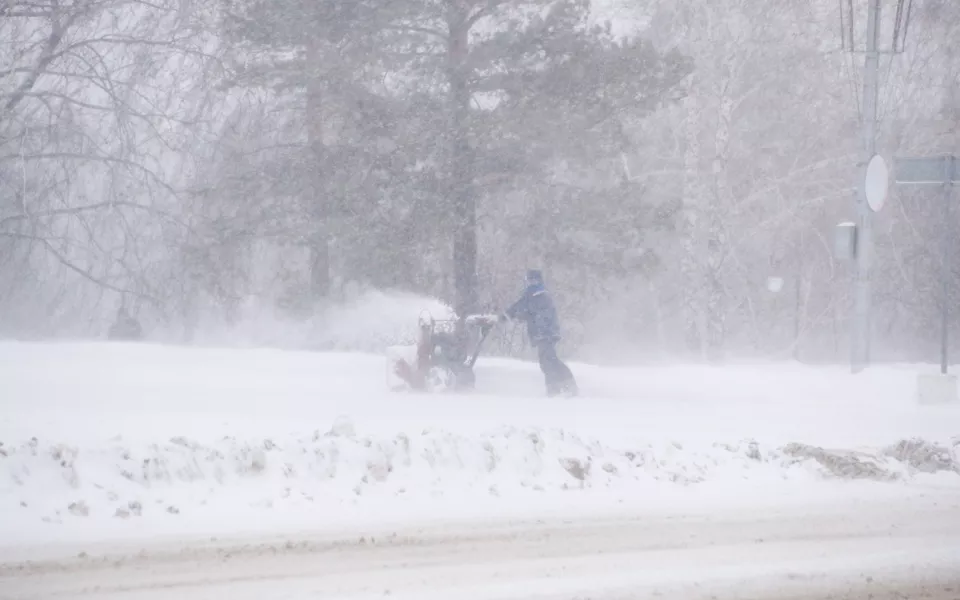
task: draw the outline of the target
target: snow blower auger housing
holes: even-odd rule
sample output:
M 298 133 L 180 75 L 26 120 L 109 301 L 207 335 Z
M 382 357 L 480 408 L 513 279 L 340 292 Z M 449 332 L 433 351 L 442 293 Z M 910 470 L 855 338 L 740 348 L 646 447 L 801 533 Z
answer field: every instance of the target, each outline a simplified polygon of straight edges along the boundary
M 419 322 L 419 332 L 415 356 L 412 360 L 401 357 L 390 358 L 392 373 L 401 379 L 412 390 L 432 392 L 443 391 L 460 391 L 472 389 L 475 383 L 474 367 L 483 343 L 492 328 L 500 319 L 495 315 L 471 315 L 464 319 L 435 320 L 429 315 L 421 315 Z

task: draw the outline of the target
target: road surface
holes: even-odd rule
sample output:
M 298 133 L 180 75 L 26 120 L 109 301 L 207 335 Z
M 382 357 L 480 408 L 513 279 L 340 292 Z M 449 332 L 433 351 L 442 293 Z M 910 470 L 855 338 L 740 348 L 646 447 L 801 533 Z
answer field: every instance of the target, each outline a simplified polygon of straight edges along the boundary
M 614 600 L 653 598 L 660 600 L 762 600 L 863 599 L 960 600 L 960 505 L 955 498 L 876 503 L 825 509 L 727 512 L 708 516 L 646 516 L 528 522 L 434 525 L 404 530 L 358 531 L 284 539 L 217 539 L 79 548 L 49 547 L 42 552 L 7 548 L 0 557 L 0 598 L 26 600 L 43 598 L 229 600 L 383 599 Z

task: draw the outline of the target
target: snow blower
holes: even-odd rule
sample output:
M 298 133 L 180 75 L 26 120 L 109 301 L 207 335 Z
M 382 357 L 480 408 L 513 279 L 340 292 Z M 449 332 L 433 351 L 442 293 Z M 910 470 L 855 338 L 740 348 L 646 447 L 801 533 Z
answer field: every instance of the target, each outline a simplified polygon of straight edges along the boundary
M 402 382 L 398 385 L 393 385 L 395 389 L 409 388 L 418 391 L 436 392 L 441 391 L 462 391 L 472 389 L 475 383 L 474 367 L 485 339 L 499 319 L 498 315 L 470 315 L 464 319 L 435 320 L 429 315 L 419 317 L 419 334 L 415 357 L 390 356 L 388 362 L 391 373 Z

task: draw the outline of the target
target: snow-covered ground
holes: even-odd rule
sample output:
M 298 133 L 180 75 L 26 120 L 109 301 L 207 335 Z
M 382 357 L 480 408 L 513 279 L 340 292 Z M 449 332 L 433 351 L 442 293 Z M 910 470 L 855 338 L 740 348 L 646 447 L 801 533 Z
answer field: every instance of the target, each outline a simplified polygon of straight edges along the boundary
M 575 399 L 545 399 L 535 364 L 489 359 L 478 364 L 478 390 L 471 396 L 397 394 L 386 390 L 386 365 L 383 357 L 360 354 L 178 348 L 146 345 L 4 343 L 0 347 L 3 416 L 0 425 L 0 541 L 18 543 L 70 539 L 326 526 L 354 519 L 481 515 L 548 510 L 707 508 L 763 498 L 799 502 L 857 492 L 870 495 L 934 489 L 960 490 L 955 446 L 960 440 L 960 406 L 918 406 L 913 401 L 914 368 L 880 368 L 854 378 L 841 369 L 786 366 L 603 368 L 574 365 L 585 395 Z
M 281 535 L 339 535 L 354 540 L 358 531 L 424 524 L 448 532 L 444 523 L 502 523 L 517 519 L 665 519 L 726 514 L 770 515 L 788 509 L 796 516 L 833 512 L 835 523 L 873 507 L 887 507 L 883 522 L 935 518 L 960 526 L 960 405 L 920 406 L 914 402 L 916 367 L 881 367 L 853 377 L 845 369 L 782 365 L 601 367 L 573 364 L 584 396 L 570 399 L 546 399 L 536 364 L 483 357 L 477 367 L 478 389 L 471 395 L 424 395 L 388 392 L 385 359 L 378 355 L 247 349 L 187 348 L 141 344 L 0 342 L 0 563 L 127 548 L 217 540 L 223 545 Z M 960 529 L 940 529 L 944 544 L 928 546 L 960 560 Z M 929 547 L 915 535 L 903 548 Z

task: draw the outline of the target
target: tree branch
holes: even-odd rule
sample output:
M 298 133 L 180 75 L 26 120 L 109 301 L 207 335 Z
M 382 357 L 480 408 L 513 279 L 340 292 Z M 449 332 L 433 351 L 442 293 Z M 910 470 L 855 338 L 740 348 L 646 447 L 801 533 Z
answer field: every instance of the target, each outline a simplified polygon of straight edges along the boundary
M 465 22 L 466 28 L 469 30 L 481 19 L 493 13 L 495 9 L 504 4 L 507 0 L 488 0 L 485 6 L 479 8 L 473 14 L 468 16 Z
M 29 220 L 79 214 L 114 208 L 132 208 L 154 214 L 174 222 L 188 230 L 192 231 L 191 226 L 178 218 L 162 210 L 128 201 L 108 201 L 87 205 L 48 210 L 43 212 L 12 215 L 0 219 L 0 226 L 10 223 Z
M 49 153 L 29 154 L 24 155 L 16 154 L 0 155 L 0 163 L 17 160 L 28 161 L 36 161 L 50 159 L 59 159 L 113 163 L 124 165 L 140 171 L 147 175 L 172 195 L 177 196 L 179 195 L 175 189 L 150 170 L 142 165 L 130 160 L 121 158 L 69 152 L 53 152 Z
M 67 29 L 80 13 L 75 13 L 63 24 L 53 22 L 50 34 L 47 39 L 40 58 L 30 73 L 11 95 L 4 107 L 3 113 L 12 111 L 23 99 L 26 93 L 34 87 L 39 79 L 42 72 L 59 56 L 55 51 L 62 41 Z
M 407 25 L 395 25 L 386 27 L 385 29 L 390 31 L 419 33 L 433 37 L 445 42 L 448 36 L 441 31 L 426 27 Z
M 35 241 L 41 243 L 46 249 L 60 264 L 94 284 L 102 288 L 122 294 L 128 294 L 136 296 L 145 300 L 156 306 L 160 305 L 159 301 L 152 296 L 134 290 L 122 288 L 103 280 L 86 270 L 74 264 L 64 256 L 45 238 L 28 234 L 0 232 L 0 236 Z

